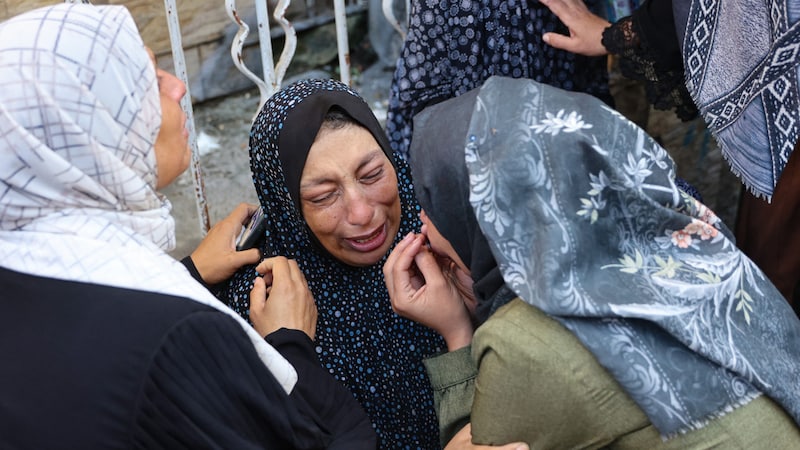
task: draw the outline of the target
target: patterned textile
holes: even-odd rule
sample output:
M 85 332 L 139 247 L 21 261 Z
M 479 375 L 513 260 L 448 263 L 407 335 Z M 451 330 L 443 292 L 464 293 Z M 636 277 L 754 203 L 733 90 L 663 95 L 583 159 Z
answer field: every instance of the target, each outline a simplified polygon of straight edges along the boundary
M 128 10 L 123 7 L 62 4 L 25 13 L 0 24 L 0 174 L 0 265 L 9 269 L 39 276 L 184 296 L 221 310 L 237 320 L 247 332 L 260 356 L 288 393 L 298 378 L 293 367 L 243 320 L 217 300 L 188 274 L 184 266 L 163 252 L 174 245 L 174 225 L 168 200 L 156 192 L 156 160 L 153 146 L 161 124 L 161 107 L 155 71 Z
M 702 426 L 709 420 L 748 402 L 763 392 L 778 403 L 800 424 L 800 331 L 800 321 L 764 274 L 734 246 L 729 232 L 711 210 L 674 187 L 674 165 L 664 149 L 631 122 L 590 96 L 570 93 L 531 81 L 492 77 L 479 90 L 466 136 L 454 136 L 452 146 L 464 146 L 472 207 L 508 286 L 527 302 L 549 314 L 571 330 L 619 382 L 665 437 Z M 449 101 L 419 115 L 418 120 L 445 115 Z
M 783 0 L 734 2 L 713 0 L 696 0 L 689 3 L 688 18 L 675 17 L 678 24 L 686 19 L 687 26 L 682 46 L 687 88 L 729 162 L 734 173 L 740 176 L 746 187 L 757 196 L 771 198 L 776 184 L 800 135 L 800 91 L 798 87 L 798 71 L 800 67 L 800 0 Z M 684 5 L 688 0 L 675 2 Z
M 387 133 L 393 149 L 406 157 L 412 133 L 412 117 L 427 106 L 453 97 L 480 86 L 489 76 L 496 75 L 533 79 L 568 90 L 587 92 L 611 103 L 605 57 L 589 58 L 558 50 L 544 43 L 541 38 L 542 34 L 549 31 L 567 32 L 555 15 L 537 1 L 503 0 L 487 0 L 467 2 L 460 0 L 433 1 L 412 0 L 408 32 L 393 78 L 386 123 Z M 599 0 L 587 0 L 587 5 L 594 10 L 600 8 Z
M 304 80 L 284 88 L 269 99 L 260 112 L 251 130 L 250 145 L 251 168 L 258 197 L 267 217 L 266 243 L 260 248 L 265 256 L 280 255 L 295 259 L 305 275 L 318 307 L 316 350 L 321 363 L 354 394 L 369 416 L 379 436 L 381 448 L 439 448 L 438 425 L 434 409 L 432 390 L 421 360 L 443 349 L 443 340 L 433 331 L 397 315 L 392 310 L 382 273 L 383 259 L 372 266 L 353 267 L 336 260 L 320 246 L 308 228 L 298 206 L 299 180 L 307 153 L 325 114 L 332 104 L 342 107 L 370 131 L 393 162 L 397 171 L 402 220 L 395 242 L 411 231 L 419 229 L 418 206 L 414 198 L 408 166 L 402 159 L 391 154 L 382 129 L 367 105 L 357 94 L 341 83 L 331 80 Z M 237 273 L 221 294 L 224 301 L 246 318 L 248 313 L 249 293 L 254 275 L 254 267 L 247 267 Z M 281 152 L 300 152 L 302 156 L 281 155 Z

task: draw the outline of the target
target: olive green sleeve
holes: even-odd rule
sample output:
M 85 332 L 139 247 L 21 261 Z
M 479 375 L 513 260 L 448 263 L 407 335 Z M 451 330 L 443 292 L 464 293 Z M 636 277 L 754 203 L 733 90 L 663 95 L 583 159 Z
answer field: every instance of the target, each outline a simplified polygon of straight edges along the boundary
M 474 396 L 475 378 L 477 374 L 477 368 L 471 355 L 471 345 L 461 349 L 431 358 L 424 361 L 434 392 L 434 401 L 439 420 L 440 438 L 443 448 L 455 434 L 469 422 L 471 409 Z

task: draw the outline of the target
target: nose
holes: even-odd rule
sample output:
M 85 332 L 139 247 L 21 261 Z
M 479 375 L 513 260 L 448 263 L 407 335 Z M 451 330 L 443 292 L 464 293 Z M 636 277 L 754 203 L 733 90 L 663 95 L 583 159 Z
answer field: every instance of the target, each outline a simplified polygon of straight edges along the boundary
M 350 224 L 357 225 L 368 225 L 372 220 L 374 213 L 374 208 L 370 203 L 364 194 L 364 193 L 357 189 L 351 189 L 346 194 L 347 219 Z
M 186 86 L 179 78 L 172 74 L 158 68 L 159 86 L 161 93 L 176 101 L 180 101 L 186 93 Z

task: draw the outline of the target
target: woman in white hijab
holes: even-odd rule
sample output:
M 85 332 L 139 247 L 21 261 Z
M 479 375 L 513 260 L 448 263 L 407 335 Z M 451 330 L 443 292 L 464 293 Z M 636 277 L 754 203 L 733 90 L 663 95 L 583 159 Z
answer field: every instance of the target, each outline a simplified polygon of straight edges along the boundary
M 178 104 L 186 89 L 175 77 L 157 69 L 125 7 L 63 4 L 30 11 L 0 24 L 0 203 L 0 448 L 105 448 L 128 447 L 209 448 L 375 448 L 375 436 L 365 415 L 349 394 L 318 365 L 311 345 L 317 312 L 297 264 L 282 258 L 268 259 L 258 267 L 262 274 L 252 294 L 252 315 L 257 332 L 210 294 L 184 267 L 164 252 L 174 246 L 174 226 L 168 201 L 155 190 L 168 184 L 186 168 L 189 156 L 184 116 Z

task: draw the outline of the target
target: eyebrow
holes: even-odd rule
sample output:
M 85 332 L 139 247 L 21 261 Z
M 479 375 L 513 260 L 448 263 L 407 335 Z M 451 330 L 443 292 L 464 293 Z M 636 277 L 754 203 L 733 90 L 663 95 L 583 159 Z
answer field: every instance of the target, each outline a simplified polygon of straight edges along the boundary
M 356 172 L 360 171 L 365 166 L 384 155 L 381 149 L 374 149 L 363 157 L 356 168 Z M 332 179 L 327 177 L 324 175 L 319 177 L 312 179 L 300 185 L 300 190 L 314 187 L 318 185 L 333 181 Z

